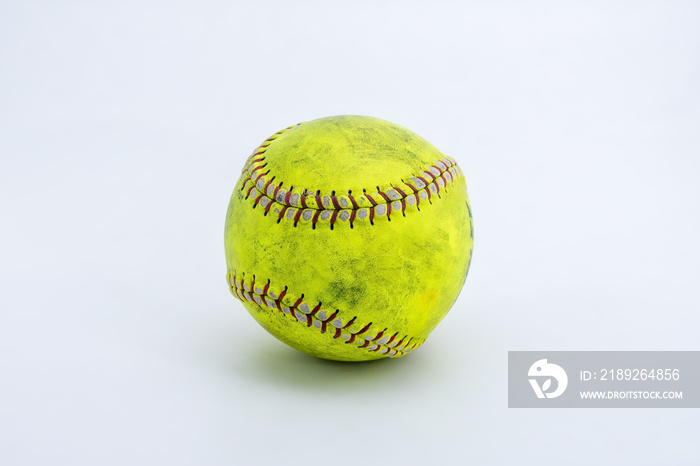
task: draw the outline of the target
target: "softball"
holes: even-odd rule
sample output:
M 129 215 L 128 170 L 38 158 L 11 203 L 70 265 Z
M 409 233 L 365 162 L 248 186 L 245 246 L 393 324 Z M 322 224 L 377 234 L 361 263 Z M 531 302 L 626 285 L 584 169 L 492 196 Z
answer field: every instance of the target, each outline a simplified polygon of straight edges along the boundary
M 473 243 L 473 222 L 463 174 L 455 162 L 418 135 L 396 124 L 367 116 L 336 116 L 309 121 L 281 130 L 264 141 L 248 159 L 231 197 L 225 223 L 225 248 L 229 289 L 261 326 L 278 339 L 296 349 L 321 358 L 345 361 L 356 361 L 405 356 L 420 346 L 451 308 L 463 286 L 469 268 Z

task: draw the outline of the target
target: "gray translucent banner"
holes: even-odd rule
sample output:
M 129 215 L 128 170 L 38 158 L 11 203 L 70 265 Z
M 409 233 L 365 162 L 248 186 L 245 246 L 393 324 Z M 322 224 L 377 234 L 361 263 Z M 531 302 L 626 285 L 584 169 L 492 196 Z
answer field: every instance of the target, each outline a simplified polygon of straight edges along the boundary
M 565 351 L 509 351 L 508 356 L 508 407 L 513 408 L 700 408 L 700 351 L 685 352 L 659 352 L 639 351 L 629 352 L 583 351 L 579 352 Z

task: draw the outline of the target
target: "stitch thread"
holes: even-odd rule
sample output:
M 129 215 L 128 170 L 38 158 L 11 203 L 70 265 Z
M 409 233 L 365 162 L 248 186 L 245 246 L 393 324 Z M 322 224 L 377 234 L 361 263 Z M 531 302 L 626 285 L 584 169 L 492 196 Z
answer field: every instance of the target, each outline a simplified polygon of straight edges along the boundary
M 253 207 L 262 206 L 266 216 L 275 205 L 279 213 L 277 224 L 284 218 L 294 222 L 295 228 L 301 219 L 311 222 L 313 230 L 320 221 L 329 221 L 331 230 L 338 221 L 349 221 L 351 229 L 357 219 L 363 220 L 367 218 L 372 226 L 377 216 L 385 216 L 390 222 L 392 213 L 400 212 L 405 218 L 407 206 L 415 204 L 418 211 L 422 200 L 432 204 L 433 196 L 441 197 L 439 193 L 463 174 L 453 158 L 445 157 L 415 174 L 406 181 L 402 179 L 401 183 L 409 188 L 410 192 L 391 185 L 383 190 L 377 185 L 375 193 L 369 193 L 365 188 L 360 196 L 353 195 L 351 190 L 339 195 L 336 191 L 331 191 L 329 195 L 322 195 L 321 190 L 311 191 L 304 190 L 300 193 L 293 193 L 294 186 L 285 191 L 282 181 L 277 185 L 272 184 L 277 175 L 268 176 L 271 170 L 263 171 L 267 164 L 264 155 L 269 145 L 285 132 L 304 123 L 300 123 L 284 129 L 265 140 L 249 158 L 242 172 L 242 182 L 241 191 L 246 190 L 246 200 L 256 191 Z
M 280 312 L 286 316 L 294 319 L 309 328 L 313 327 L 323 334 L 333 332 L 332 338 L 344 340 L 345 344 L 355 344 L 357 348 L 373 352 L 378 352 L 392 358 L 396 358 L 406 355 L 424 343 L 427 338 L 417 339 L 406 335 L 397 342 L 398 332 L 388 337 L 386 328 L 374 334 L 370 331 L 374 323 L 371 322 L 363 326 L 356 324 L 357 317 L 355 316 L 344 324 L 338 308 L 328 317 L 327 311 L 323 310 L 321 301 L 311 309 L 303 294 L 292 304 L 285 298 L 288 292 L 287 286 L 277 296 L 271 289 L 271 283 L 269 279 L 263 287 L 257 286 L 254 274 L 250 282 L 246 282 L 244 273 L 228 272 L 227 279 L 231 293 L 242 302 L 250 302 L 266 308 Z

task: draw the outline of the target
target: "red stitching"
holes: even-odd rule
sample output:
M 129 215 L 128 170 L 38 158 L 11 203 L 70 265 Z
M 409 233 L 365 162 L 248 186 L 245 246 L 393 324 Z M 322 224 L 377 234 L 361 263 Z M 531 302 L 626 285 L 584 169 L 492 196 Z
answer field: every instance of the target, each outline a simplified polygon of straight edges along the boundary
M 274 176 L 269 180 L 268 180 L 266 184 L 264 186 L 262 192 L 266 195 L 269 185 L 271 184 L 275 177 Z M 273 199 L 274 201 L 274 198 Z
M 425 186 L 423 189 L 428 189 L 428 185 L 430 184 L 426 179 L 420 176 L 415 177 L 417 178 L 423 182 Z
M 354 324 L 355 320 L 356 320 L 356 316 L 352 318 L 346 325 L 341 328 L 344 329 L 345 329 L 349 327 Z
M 282 308 L 282 301 L 287 293 L 287 286 L 274 300 L 270 294 L 271 283 L 269 279 L 260 292 L 256 291 L 254 275 L 250 285 L 250 292 L 245 291 L 245 280 L 242 276 L 239 282 L 237 273 L 229 273 L 227 275 L 227 281 L 232 292 L 239 300 L 252 302 L 262 306 L 277 310 L 283 314 L 289 314 L 297 321 L 304 323 L 308 327 L 313 326 L 320 329 L 321 333 L 327 333 L 329 323 L 335 320 L 340 311 L 336 309 L 330 316 L 322 320 L 317 316 L 322 307 L 322 302 L 318 303 L 308 314 L 304 314 L 299 308 L 303 303 L 304 295 L 297 299 L 286 313 Z M 372 338 L 365 338 L 363 343 L 357 347 L 395 357 L 403 356 L 421 345 L 426 339 L 417 340 L 411 337 L 402 349 L 397 349 L 407 337 L 403 338 L 398 344 L 391 345 L 398 333 L 393 334 L 384 344 L 378 343 L 383 339 L 387 329 L 384 329 Z M 342 336 L 342 330 L 347 330 L 348 334 L 343 339 L 346 344 L 354 343 L 363 334 L 368 331 L 373 324 L 371 322 L 363 327 L 358 331 L 353 333 L 349 328 L 355 324 L 357 317 L 355 316 L 342 327 L 336 327 L 332 338 L 336 339 Z M 314 323 L 314 319 L 320 322 L 320 325 Z
M 279 297 L 277 299 L 281 301 L 285 296 L 287 292 L 287 288 L 285 286 L 285 289 L 281 292 Z
M 280 185 L 276 187 L 273 193 L 273 195 L 272 197 L 274 201 L 276 201 L 278 192 L 281 188 L 282 184 L 280 184 Z
M 431 199 L 432 193 L 430 189 L 430 185 L 432 182 L 430 183 L 422 177 L 419 176 L 418 178 L 425 184 L 425 188 L 424 188 L 427 194 L 427 198 L 430 203 L 431 201 Z
M 283 312 L 283 311 L 280 304 L 287 292 L 287 288 L 286 288 L 279 294 L 281 295 L 277 298 L 276 302 L 278 310 Z
M 294 226 L 296 226 L 302 214 L 302 209 L 298 209 L 298 210 L 295 216 L 294 217 Z
M 386 203 L 390 203 L 391 201 L 387 195 L 380 190 L 378 188 L 378 194 L 384 199 Z
M 245 167 L 244 171 L 248 169 L 253 165 L 262 161 L 266 158 L 265 157 L 255 158 L 254 157 L 264 154 L 271 143 L 280 135 L 286 131 L 296 126 L 298 126 L 303 123 L 299 123 L 299 124 L 288 127 L 279 131 L 263 141 L 263 145 L 262 143 L 249 158 Z M 263 167 L 256 167 L 254 171 Z M 252 174 L 252 170 L 250 173 Z
M 267 214 L 271 208 L 274 203 L 273 201 L 268 201 L 268 203 L 266 207 L 265 208 L 265 215 L 267 215 Z
M 334 195 L 336 194 L 332 194 L 331 197 L 332 202 L 335 209 L 336 210 L 341 210 L 341 206 L 340 206 L 336 196 Z
M 267 165 L 265 164 L 261 165 L 260 165 L 249 171 L 251 172 L 249 172 L 251 179 L 254 172 L 258 170 L 263 168 Z
M 260 179 L 262 177 L 269 173 L 269 169 L 267 172 L 262 172 L 258 173 L 256 179 L 254 180 L 254 184 L 257 185 L 257 183 Z M 252 180 L 252 177 L 251 178 Z
M 441 178 L 446 192 L 448 184 L 456 181 L 458 170 L 456 163 L 451 159 L 445 157 L 421 172 L 421 176 L 414 176 L 413 180 L 420 180 L 424 186 L 419 189 L 411 184 L 401 180 L 404 185 L 409 187 L 411 192 L 401 188 L 391 186 L 398 194 L 398 199 L 392 199 L 377 186 L 377 193 L 368 193 L 363 189 L 363 194 L 369 203 L 369 220 L 372 226 L 377 215 L 376 209 L 380 204 L 375 197 L 380 196 L 386 208 L 386 217 L 390 222 L 392 212 L 398 211 L 398 207 L 394 207 L 393 202 L 398 200 L 401 204 L 401 212 L 404 217 L 409 206 L 406 200 L 408 196 L 413 195 L 416 201 L 415 206 L 420 211 L 421 191 L 426 191 L 426 199 L 432 203 L 433 194 L 440 196 L 440 185 L 437 180 Z M 274 192 L 268 195 L 269 186 L 275 180 L 275 176 L 266 181 L 261 191 L 257 186 L 258 181 L 270 173 L 270 169 L 266 171 L 261 170 L 268 165 L 264 156 L 267 147 L 280 135 L 298 124 L 280 131 L 266 140 L 250 158 L 244 170 L 246 174 L 241 182 L 242 186 L 241 191 L 247 188 L 246 183 L 250 180 L 251 186 L 247 189 L 246 198 L 247 200 L 255 189 L 271 201 L 282 205 L 282 210 L 278 218 L 278 223 L 285 217 L 288 208 L 294 207 L 291 202 L 293 186 L 280 199 L 276 199 L 282 189 L 283 183 L 275 187 Z M 324 221 L 330 219 L 330 227 L 332 231 L 338 220 L 339 211 L 348 210 L 350 228 L 354 227 L 358 211 L 362 208 L 349 189 L 347 193 L 351 206 L 343 207 L 335 191 L 331 191 L 329 197 L 331 205 L 324 205 L 324 195 L 318 190 L 313 194 L 305 190 L 299 194 L 301 209 L 293 216 L 295 227 L 301 218 L 302 209 L 311 209 L 316 211 L 311 222 L 314 230 L 319 221 L 319 212 L 326 211 L 331 211 L 331 217 L 324 217 Z M 306 195 L 314 197 L 315 205 L 309 205 Z M 255 199 L 254 207 L 258 205 L 262 200 L 259 194 Z M 266 215 L 271 208 L 270 203 L 263 209 Z M 434 193 L 431 189 L 431 184 L 435 184 Z M 438 170 L 438 175 L 434 174 L 432 170 Z M 448 182 L 447 173 L 450 173 Z M 430 183 L 426 178 L 431 178 Z
M 377 187 L 378 192 L 380 196 L 382 196 L 386 203 L 387 207 L 387 217 L 390 221 L 391 209 L 391 201 L 388 196 L 384 193 Z
M 418 189 L 411 185 L 405 182 L 402 182 L 406 185 L 413 190 L 414 197 L 416 200 L 416 208 L 419 209 L 420 198 L 419 191 Z
M 433 175 L 432 172 L 428 171 L 429 174 L 433 177 L 433 181 L 436 187 L 436 194 L 440 195 L 439 194 L 440 190 L 439 182 L 438 184 L 437 179 L 441 177 L 443 173 L 439 168 L 434 165 L 431 167 L 437 169 L 439 173 L 439 175 L 437 176 Z M 443 177 L 443 181 L 445 181 L 444 179 Z
M 303 301 L 304 295 L 302 294 L 301 296 L 295 303 L 292 307 L 294 308 L 298 308 L 298 307 Z
M 246 195 L 246 200 L 249 197 L 252 191 L 255 187 L 255 183 L 252 183 L 252 184 L 248 191 Z

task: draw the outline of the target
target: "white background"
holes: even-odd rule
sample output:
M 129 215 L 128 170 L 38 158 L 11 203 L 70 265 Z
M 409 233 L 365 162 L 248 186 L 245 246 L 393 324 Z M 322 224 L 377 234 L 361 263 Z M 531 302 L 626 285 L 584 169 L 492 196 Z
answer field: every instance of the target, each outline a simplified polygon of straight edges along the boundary
M 699 410 L 519 410 L 507 408 L 507 351 L 512 350 L 699 350 L 699 281 L 700 7 L 694 2 L 255 2 L 1 2 L 0 11 L 0 459 L 2 465 L 65 465 L 398 464 L 675 464 L 699 464 Z M 222 229 L 229 197 L 247 155 L 271 133 L 298 122 L 335 114 L 365 114 L 387 119 L 417 132 L 459 162 L 466 175 L 475 218 L 475 255 L 467 283 L 454 308 L 419 351 L 404 359 L 365 364 L 341 364 L 317 360 L 286 347 L 262 330 L 227 291 Z

